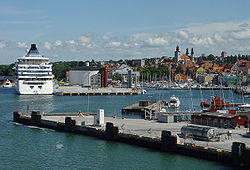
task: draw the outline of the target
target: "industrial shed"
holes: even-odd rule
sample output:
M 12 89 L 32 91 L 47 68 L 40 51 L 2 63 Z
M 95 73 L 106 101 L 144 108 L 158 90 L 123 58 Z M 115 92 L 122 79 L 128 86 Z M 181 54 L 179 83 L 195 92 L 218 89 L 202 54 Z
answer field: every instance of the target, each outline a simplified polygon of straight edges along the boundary
M 91 77 L 97 74 L 98 74 L 99 70 L 99 68 L 90 67 L 86 66 L 82 66 L 84 67 L 79 67 L 75 69 L 69 71 L 69 84 L 72 85 L 81 85 L 83 84 L 85 86 L 91 86 Z
M 191 123 L 194 124 L 204 125 L 209 126 L 223 128 L 234 128 L 237 126 L 247 126 L 249 125 L 249 121 L 247 116 L 243 116 L 238 114 L 218 113 L 212 112 L 207 112 L 209 113 L 205 113 L 193 115 L 191 117 Z

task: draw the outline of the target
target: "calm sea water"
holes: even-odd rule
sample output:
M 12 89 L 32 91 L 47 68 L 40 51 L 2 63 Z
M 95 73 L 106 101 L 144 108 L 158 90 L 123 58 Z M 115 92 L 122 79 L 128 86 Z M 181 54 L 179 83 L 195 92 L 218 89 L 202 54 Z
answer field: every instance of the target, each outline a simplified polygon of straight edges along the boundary
M 111 115 L 121 116 L 121 108 L 139 101 L 149 99 L 153 100 L 164 99 L 169 99 L 173 93 L 180 98 L 181 104 L 180 110 L 190 110 L 192 103 L 195 110 L 200 110 L 200 105 L 201 98 L 208 100 L 209 96 L 214 93 L 218 96 L 223 96 L 229 101 L 242 102 L 242 97 L 229 91 L 213 91 L 189 91 L 179 90 L 175 91 L 147 89 L 147 94 L 135 96 L 57 96 L 49 95 L 43 96 L 21 95 L 16 95 L 14 89 L 8 89 L 0 88 L 0 169 L 231 169 L 228 166 L 214 162 L 178 155 L 160 152 L 142 147 L 133 146 L 116 142 L 106 141 L 90 137 L 53 131 L 52 130 L 37 128 L 14 124 L 12 121 L 12 111 L 17 110 L 24 112 L 32 110 L 40 110 L 47 113 L 71 112 L 77 112 L 80 110 L 83 112 L 96 112 L 98 108 L 105 109 L 105 116 L 113 116 Z M 140 117 L 136 115 L 126 115 L 126 117 Z M 250 102 L 246 97 L 245 102 Z

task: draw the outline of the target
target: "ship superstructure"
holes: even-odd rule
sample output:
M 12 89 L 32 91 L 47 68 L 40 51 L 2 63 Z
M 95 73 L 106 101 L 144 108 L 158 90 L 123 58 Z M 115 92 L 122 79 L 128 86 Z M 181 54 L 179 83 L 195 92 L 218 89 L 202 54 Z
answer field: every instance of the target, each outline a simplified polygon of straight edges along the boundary
M 16 60 L 15 70 L 17 78 L 16 85 L 17 85 L 16 89 L 18 94 L 52 94 L 53 92 L 53 81 L 52 68 L 52 64 L 49 63 L 49 58 L 46 58 L 39 54 L 38 50 L 37 49 L 36 44 L 31 44 L 31 47 L 26 55 Z

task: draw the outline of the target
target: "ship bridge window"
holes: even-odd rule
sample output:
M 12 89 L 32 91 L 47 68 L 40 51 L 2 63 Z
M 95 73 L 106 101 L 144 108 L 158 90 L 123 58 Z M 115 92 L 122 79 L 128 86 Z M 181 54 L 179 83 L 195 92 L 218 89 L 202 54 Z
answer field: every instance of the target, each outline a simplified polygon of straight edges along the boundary
M 33 87 L 35 86 L 30 86 L 31 89 L 35 88 Z
M 43 88 L 41 87 L 43 86 L 38 86 L 39 89 Z

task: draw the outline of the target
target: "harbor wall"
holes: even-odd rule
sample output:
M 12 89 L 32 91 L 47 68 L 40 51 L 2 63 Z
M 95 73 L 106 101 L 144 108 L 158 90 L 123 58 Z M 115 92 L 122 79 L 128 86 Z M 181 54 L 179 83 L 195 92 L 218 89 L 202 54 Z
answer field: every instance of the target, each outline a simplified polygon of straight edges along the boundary
M 244 143 L 234 142 L 232 146 L 232 152 L 228 152 L 216 149 L 206 148 L 202 146 L 188 145 L 183 145 L 177 144 L 177 137 L 172 135 L 170 131 L 162 131 L 161 138 L 153 138 L 141 136 L 133 134 L 119 132 L 118 127 L 114 126 L 113 123 L 107 122 L 105 130 L 92 126 L 82 126 L 76 125 L 75 120 L 68 116 L 65 119 L 65 123 L 58 122 L 46 120 L 42 120 L 41 116 L 39 111 L 33 111 L 31 116 L 22 114 L 17 111 L 13 111 L 13 121 L 26 125 L 30 125 L 35 126 L 52 129 L 64 132 L 80 134 L 95 137 L 106 140 L 114 141 L 155 149 L 164 152 L 170 152 L 178 154 L 190 156 L 223 163 L 230 165 L 237 166 L 241 166 L 250 167 L 250 149 L 246 147 Z

